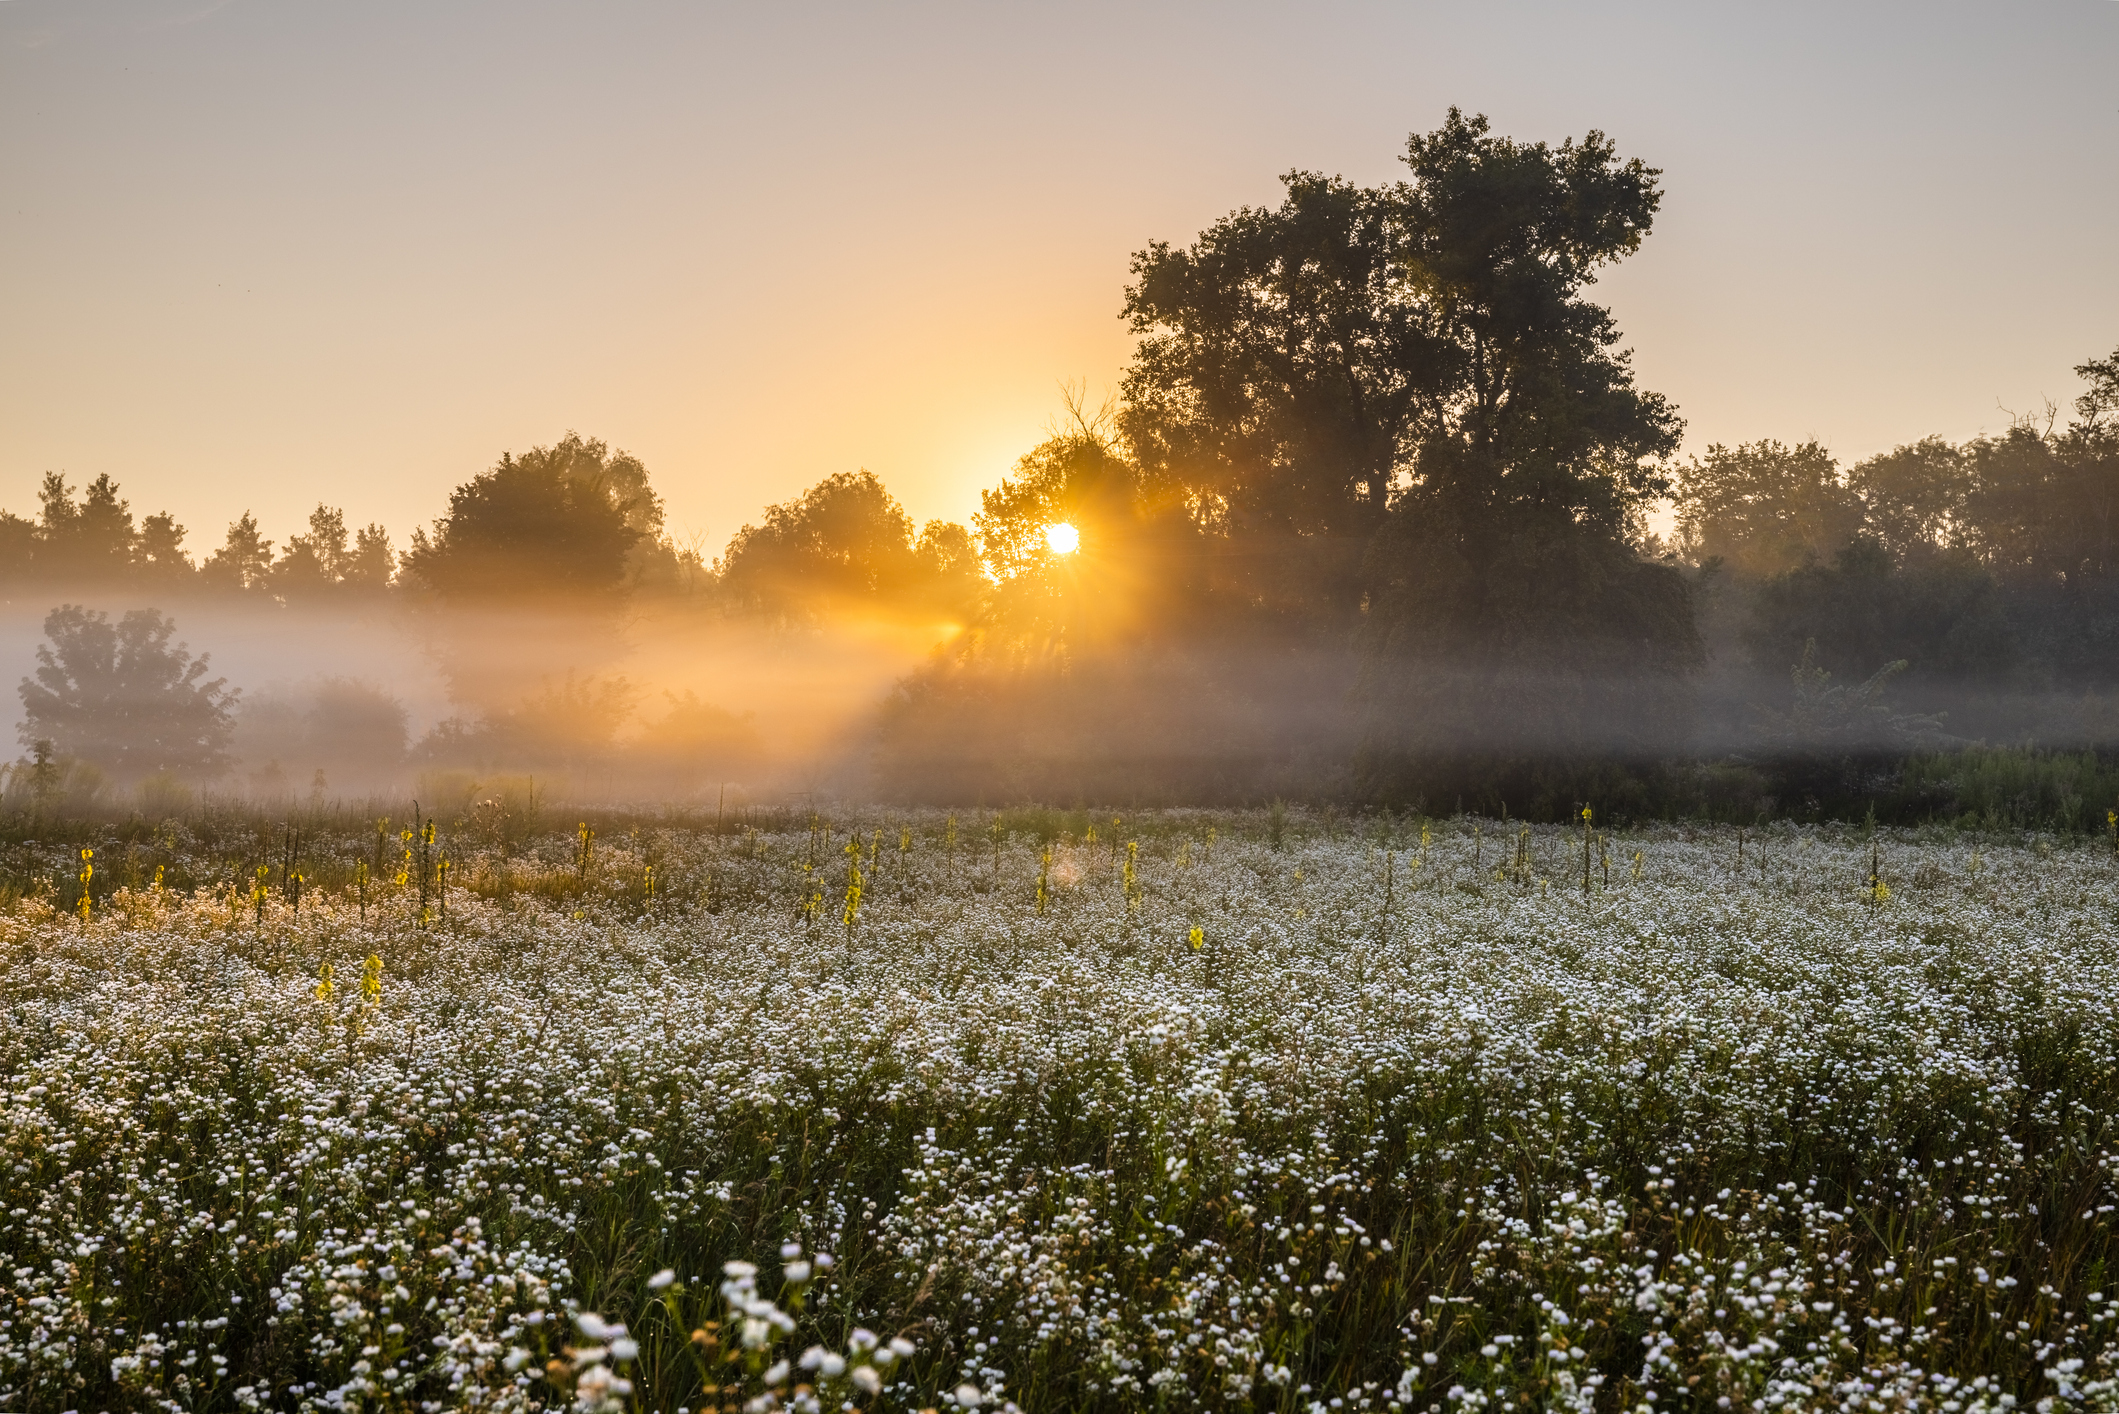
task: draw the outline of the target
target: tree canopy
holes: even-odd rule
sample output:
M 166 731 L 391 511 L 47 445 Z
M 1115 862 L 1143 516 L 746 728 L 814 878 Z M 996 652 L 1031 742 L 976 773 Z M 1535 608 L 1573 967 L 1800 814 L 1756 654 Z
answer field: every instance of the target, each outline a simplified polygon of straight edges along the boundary
M 1287 174 L 1280 207 L 1232 212 L 1183 251 L 1161 242 L 1136 255 L 1124 314 L 1141 340 L 1124 384 L 1123 430 L 1149 480 L 1179 488 L 1203 523 L 1226 534 L 1255 596 L 1300 598 L 1316 608 L 1348 614 L 1393 580 L 1406 583 L 1404 559 L 1444 553 L 1478 577 L 1498 565 L 1510 540 L 1534 526 L 1547 537 L 1583 528 L 1622 538 L 1667 483 L 1657 463 L 1675 448 L 1680 422 L 1660 396 L 1637 389 L 1610 313 L 1582 296 L 1598 270 L 1638 249 L 1660 200 L 1656 170 L 1619 158 L 1600 132 L 1555 148 L 1492 136 L 1487 121 L 1452 109 L 1441 129 L 1408 139 L 1409 180 L 1370 189 L 1305 171 Z M 1394 515 L 1410 523 L 1394 557 L 1369 557 L 1369 543 Z
M 805 621 L 823 613 L 873 611 L 962 614 L 981 584 L 977 556 L 963 527 L 932 520 L 915 537 L 912 519 L 872 472 L 864 470 L 831 474 L 794 500 L 768 507 L 762 523 L 740 528 L 715 566 L 718 591 L 729 608 L 782 621 Z
M 47 642 L 37 649 L 38 668 L 18 688 L 26 715 L 19 732 L 24 745 L 49 740 L 63 753 L 91 759 L 122 778 L 135 779 L 160 771 L 210 773 L 225 767 L 236 693 L 221 678 L 207 679 L 208 657 L 192 658 L 185 644 L 172 642 L 176 624 L 153 609 L 130 610 L 114 625 L 106 614 L 67 604 L 52 611 L 43 622 Z
M 458 604 L 536 599 L 590 608 L 607 606 L 622 592 L 630 552 L 660 529 L 662 513 L 640 461 L 623 452 L 611 452 L 602 442 L 570 435 L 554 446 L 534 448 L 519 457 L 505 453 L 498 464 L 459 487 L 451 495 L 448 514 L 428 533 L 416 530 L 403 569 L 444 600 Z

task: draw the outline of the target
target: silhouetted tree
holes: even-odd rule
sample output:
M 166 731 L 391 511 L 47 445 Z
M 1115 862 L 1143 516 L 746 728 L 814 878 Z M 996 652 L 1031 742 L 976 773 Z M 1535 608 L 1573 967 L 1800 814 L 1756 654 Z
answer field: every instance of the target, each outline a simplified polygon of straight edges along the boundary
M 986 587 L 978 549 L 970 530 L 959 524 L 933 518 L 924 524 L 913 548 L 916 572 L 934 606 L 950 612 L 966 613 L 975 605 Z
M 42 502 L 40 562 L 41 578 L 74 582 L 118 580 L 130 569 L 137 532 L 128 506 L 107 474 L 99 475 L 85 490 L 80 504 L 73 502 L 69 488 L 60 473 L 48 473 L 39 494 Z
M 829 476 L 795 500 L 768 508 L 761 525 L 744 525 L 715 566 L 720 594 L 734 610 L 790 621 L 844 611 L 961 611 L 947 599 L 972 587 L 962 528 L 931 522 L 915 543 L 911 519 L 873 473 L 863 470 Z
M 176 624 L 151 608 L 128 611 L 115 626 L 106 614 L 67 604 L 50 612 L 43 625 L 48 642 L 37 649 L 38 667 L 18 688 L 26 714 L 19 735 L 24 744 L 49 739 L 64 753 L 93 761 L 121 778 L 133 779 L 160 771 L 208 773 L 224 768 L 236 694 L 223 679 L 207 679 L 207 655 L 192 659 L 185 644 L 171 644 Z
M 1861 462 L 1848 472 L 1847 487 L 1859 505 L 1863 533 L 1877 541 L 1898 564 L 1913 563 L 1963 539 L 1965 506 L 1972 476 L 1965 453 L 1940 437 L 1930 437 Z
M 1070 408 L 1075 420 L 1019 459 L 1013 471 L 994 488 L 981 492 L 981 510 L 972 520 L 986 567 L 1004 584 L 1050 565 L 1054 559 L 1046 529 L 1057 522 L 1074 526 L 1081 538 L 1079 552 L 1098 558 L 1126 552 L 1140 539 L 1141 523 L 1153 513 L 1143 476 L 1115 443 L 1107 416 L 1086 416 L 1078 406 Z
M 1894 660 L 1907 665 L 1915 678 L 2000 679 L 2014 664 L 2016 656 L 2000 585 L 1965 551 L 1919 555 L 1902 567 L 1883 543 L 1863 535 L 1848 543 L 1829 564 L 1809 562 L 1759 586 L 1743 638 L 1757 667 L 1764 673 L 1784 673 L 1809 647 L 1819 667 L 1831 672 L 1866 677 Z
M 1189 250 L 1158 242 L 1134 256 L 1124 313 L 1140 340 L 1123 384 L 1122 432 L 1149 478 L 1183 489 L 1202 523 L 1241 547 L 1253 587 L 1326 612 L 1351 608 L 1361 595 L 1361 550 L 1382 523 L 1395 475 L 1405 464 L 1421 413 L 1421 395 L 1439 372 L 1440 353 L 1414 292 L 1396 278 L 1391 192 L 1297 171 L 1284 178 L 1288 195 L 1277 210 L 1241 209 L 1211 226 Z
M 611 606 L 623 590 L 629 554 L 660 525 L 661 512 L 638 460 L 572 434 L 554 447 L 533 449 L 519 458 L 505 454 L 498 465 L 452 492 L 448 515 L 435 523 L 432 534 L 416 530 L 402 567 L 424 587 L 452 603 L 518 601 L 524 597 L 563 601 L 581 609 Z
M 212 587 L 233 592 L 260 590 L 268 587 L 273 561 L 273 542 L 263 537 L 255 517 L 247 510 L 228 529 L 222 546 L 201 565 L 199 572 L 202 582 Z
M 183 550 L 182 545 L 186 532 L 167 511 L 145 517 L 135 548 L 135 576 L 142 582 L 175 586 L 190 581 L 197 569 Z
M 2090 384 L 2089 388 L 2074 401 L 2080 419 L 2079 430 L 2091 435 L 2119 432 L 2119 348 L 2104 359 L 2092 359 L 2074 367 L 2074 372 Z
M 1019 459 L 1012 473 L 981 496 L 982 510 L 973 518 L 985 565 L 997 580 L 975 634 L 962 642 L 958 653 L 1019 659 L 1060 654 L 1077 665 L 1080 654 L 1128 649 L 1146 636 L 1186 635 L 1203 629 L 1204 577 L 1203 535 L 1182 501 L 1163 496 L 1114 442 L 1106 416 L 1088 414 L 1070 398 L 1071 422 Z M 1046 532 L 1058 523 L 1077 531 L 1077 547 L 1064 554 L 1053 551 Z
M 313 596 L 336 588 L 342 576 L 344 563 L 349 554 L 343 512 L 320 504 L 308 518 L 309 534 L 291 536 L 285 549 L 269 573 L 274 590 L 291 599 Z
M 1492 137 L 1485 120 L 1452 110 L 1440 130 L 1408 140 L 1409 181 L 1373 190 L 1309 173 L 1290 173 L 1280 208 L 1232 213 L 1185 252 L 1158 243 L 1136 257 L 1125 312 L 1142 340 L 1124 384 L 1123 428 L 1148 477 L 1181 486 L 1204 524 L 1225 531 L 1256 589 L 1350 613 L 1372 595 L 1417 600 L 1432 586 L 1426 566 L 1443 561 L 1475 587 L 1519 573 L 1523 544 L 1590 535 L 1622 542 L 1666 483 L 1654 462 L 1675 448 L 1680 423 L 1661 397 L 1636 389 L 1609 312 L 1580 296 L 1599 268 L 1637 250 L 1660 200 L 1654 169 L 1618 159 L 1602 133 L 1555 148 Z M 1461 602 L 1468 638 L 1480 639 L 1484 599 L 1477 591 Z M 1375 556 L 1362 553 L 1389 515 L 1403 522 Z
M 1678 543 L 1683 553 L 1698 562 L 1717 558 L 1736 573 L 1757 578 L 1783 573 L 1811 561 L 1829 561 L 1862 527 L 1862 503 L 1848 486 L 1832 454 L 1815 441 L 1791 447 L 1770 439 L 1731 448 L 1717 443 L 1681 471 L 1675 495 Z
M 38 539 L 36 522 L 0 510 L 0 582 L 19 582 L 33 574 L 35 555 Z
M 136 526 L 128 503 L 120 496 L 118 485 L 105 473 L 85 487 L 79 501 L 61 473 L 46 473 L 39 490 L 40 512 L 35 523 L 0 511 L 0 578 L 82 587 L 156 579 L 168 583 L 167 571 L 180 562 L 186 571 L 190 566 L 174 548 L 183 534 L 166 512 L 149 517 L 143 526 Z
M 388 587 L 394 563 L 386 530 L 372 523 L 350 537 L 342 510 L 320 504 L 308 518 L 308 533 L 292 536 L 278 561 L 271 567 L 269 580 L 276 592 L 293 602 L 353 591 L 370 591 Z
M 397 560 L 387 532 L 380 524 L 372 523 L 355 532 L 353 548 L 342 563 L 341 582 L 349 587 L 368 592 L 380 591 L 391 586 Z

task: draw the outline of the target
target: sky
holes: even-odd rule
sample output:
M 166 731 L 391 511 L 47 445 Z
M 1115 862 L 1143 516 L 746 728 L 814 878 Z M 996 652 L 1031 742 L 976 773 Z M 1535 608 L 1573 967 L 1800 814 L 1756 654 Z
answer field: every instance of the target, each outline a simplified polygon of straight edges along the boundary
M 1132 344 L 1119 315 L 1130 255 L 1158 238 L 1183 244 L 1228 210 L 1277 201 L 1279 174 L 1298 168 L 1389 182 L 1408 133 L 1435 128 L 1454 103 L 1518 139 L 1558 141 L 1596 127 L 1662 172 L 1667 198 L 1644 250 L 1601 282 L 1646 385 L 1678 404 L 1692 452 L 1718 441 L 1818 439 L 1849 461 L 1931 433 L 1965 439 L 2077 395 L 2072 366 L 2119 344 L 2119 0 L 1962 4 L 1242 4 L 749 4 L 434 0 L 0 0 L 0 507 L 32 514 L 43 473 L 118 479 L 136 514 L 172 509 L 202 554 L 245 509 L 281 540 L 322 500 L 405 537 L 498 456 L 581 431 L 645 460 L 677 534 L 714 554 L 740 524 L 835 471 L 873 469 L 918 519 L 962 518 L 1059 415 L 1063 382 L 1114 389 Z

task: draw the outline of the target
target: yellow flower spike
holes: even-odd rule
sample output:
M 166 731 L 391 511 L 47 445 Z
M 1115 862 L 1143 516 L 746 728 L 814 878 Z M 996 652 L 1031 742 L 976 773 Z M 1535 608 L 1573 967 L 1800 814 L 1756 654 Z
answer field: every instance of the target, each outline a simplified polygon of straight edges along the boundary
M 360 986 L 362 1002 L 371 1008 L 379 1006 L 381 998 L 383 964 L 378 954 L 371 953 L 365 961 Z
M 1200 950 L 1203 946 L 1204 935 L 1202 926 L 1194 925 L 1189 930 L 1188 938 L 1191 948 L 1195 951 Z
M 318 1002 L 328 1004 L 332 1001 L 335 991 L 335 973 L 332 964 L 327 961 L 320 966 L 319 979 L 314 995 Z
M 853 859 L 850 865 L 849 880 L 845 897 L 842 920 L 846 930 L 850 936 L 858 919 L 863 889 L 863 883 L 859 859 L 859 851 L 856 846 L 852 851 Z

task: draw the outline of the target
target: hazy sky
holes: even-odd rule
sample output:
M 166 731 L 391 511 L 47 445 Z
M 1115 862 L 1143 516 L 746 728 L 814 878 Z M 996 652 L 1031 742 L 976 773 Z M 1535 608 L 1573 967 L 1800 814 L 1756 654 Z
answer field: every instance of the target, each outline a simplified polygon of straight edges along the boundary
M 1061 379 L 1112 386 L 1131 346 L 1117 315 L 1129 254 L 1157 237 L 1182 242 L 1233 206 L 1271 202 L 1291 166 L 1389 181 L 1408 132 L 1436 127 L 1451 103 L 1489 114 L 1500 133 L 1555 141 L 1597 126 L 1665 173 L 1666 204 L 1644 252 L 1603 282 L 1647 386 L 1672 396 L 1689 422 L 1688 443 L 1816 436 L 1850 459 L 1932 432 L 1964 438 L 2079 390 L 2069 366 L 2119 346 L 2119 2 L 2099 0 L 1974 4 L 948 4 L 885 6 L 266 0 L 0 0 L 0 506 L 28 514 L 43 471 L 117 477 L 137 512 L 173 508 L 202 552 L 245 507 L 282 539 L 321 497 L 405 535 L 496 456 L 580 429 L 644 458 L 679 528 L 717 550 L 737 524 L 834 470 L 873 468 L 918 517 L 963 517 L 1056 412 Z

